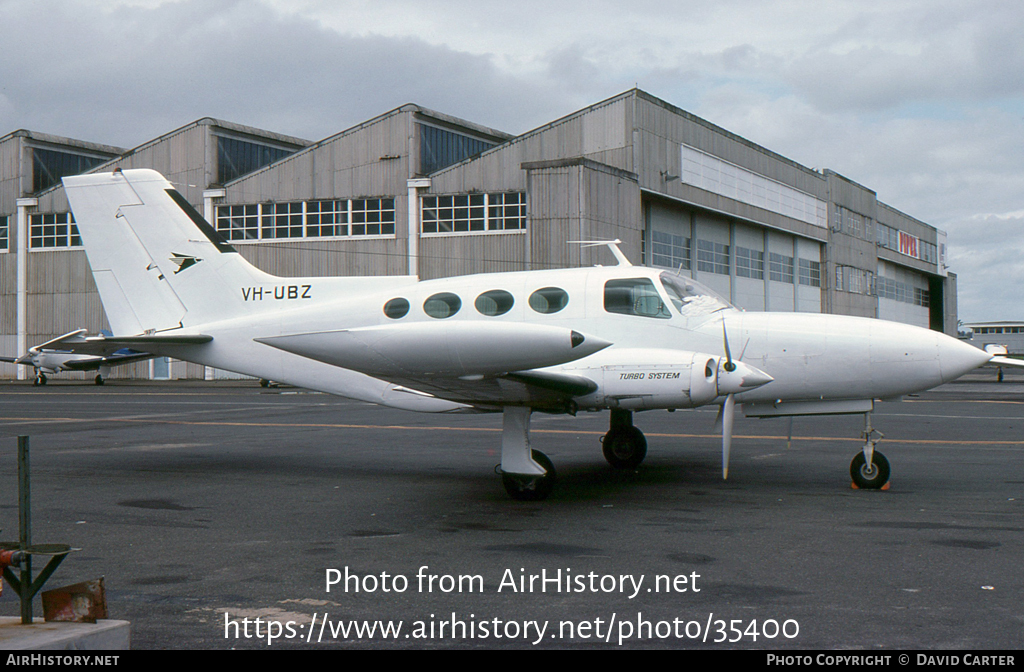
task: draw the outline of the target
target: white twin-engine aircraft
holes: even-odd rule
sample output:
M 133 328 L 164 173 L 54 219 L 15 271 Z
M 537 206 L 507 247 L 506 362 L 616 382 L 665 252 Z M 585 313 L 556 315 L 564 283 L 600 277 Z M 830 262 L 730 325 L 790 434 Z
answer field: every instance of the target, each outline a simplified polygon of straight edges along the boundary
M 935 331 L 874 319 L 807 313 L 742 312 L 689 277 L 673 272 L 632 266 L 613 243 L 617 266 L 485 274 L 420 281 L 415 276 L 276 278 L 249 265 L 161 175 L 146 169 L 63 178 L 65 187 L 114 336 L 83 339 L 75 350 L 111 351 L 126 347 L 387 406 L 426 412 L 501 411 L 503 415 L 501 470 L 506 491 L 515 499 L 542 500 L 550 491 L 556 474 L 549 458 L 529 446 L 531 412 L 611 411 L 610 430 L 602 437 L 604 455 L 614 467 L 635 468 L 647 455 L 644 434 L 632 424 L 632 411 L 721 405 L 723 477 L 727 477 L 735 403 L 740 402 L 747 417 L 864 413 L 868 421 L 864 449 L 852 460 L 851 475 L 859 487 L 878 488 L 888 483 L 889 464 L 877 450 L 869 416 L 874 401 L 936 387 L 990 361 L 990 354 Z
M 103 385 L 112 367 L 151 359 L 153 355 L 124 348 L 106 356 L 78 353 L 68 348 L 67 343 L 70 339 L 78 342 L 85 329 L 79 329 L 41 344 L 29 348 L 28 352 L 18 357 L 0 356 L 0 361 L 33 367 L 35 372 L 34 385 L 45 385 L 48 380 L 47 376 L 66 371 L 97 371 L 94 379 L 95 385 Z

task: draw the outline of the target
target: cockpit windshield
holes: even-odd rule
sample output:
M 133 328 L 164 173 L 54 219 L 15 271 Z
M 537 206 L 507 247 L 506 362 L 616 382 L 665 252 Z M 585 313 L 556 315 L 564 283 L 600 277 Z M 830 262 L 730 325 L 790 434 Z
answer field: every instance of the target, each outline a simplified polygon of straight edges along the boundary
M 696 317 L 710 314 L 733 307 L 728 301 L 713 291 L 691 278 L 675 273 L 667 271 L 660 274 L 660 279 L 671 301 L 682 316 L 687 317 Z

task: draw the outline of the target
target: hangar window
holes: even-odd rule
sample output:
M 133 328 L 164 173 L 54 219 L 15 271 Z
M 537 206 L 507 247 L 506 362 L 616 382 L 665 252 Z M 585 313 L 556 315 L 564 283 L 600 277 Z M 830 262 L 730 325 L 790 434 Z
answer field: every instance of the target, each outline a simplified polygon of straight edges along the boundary
M 348 234 L 348 214 L 349 200 L 326 200 L 324 201 L 311 201 L 306 204 L 306 236 L 311 237 L 321 237 L 344 236 Z
M 423 234 L 478 233 L 522 230 L 526 228 L 526 194 L 518 192 L 503 193 L 426 196 L 422 197 L 422 230 Z
M 736 251 L 736 272 L 737 276 L 755 279 L 763 279 L 764 275 L 764 253 L 759 250 L 755 250 L 737 246 Z
M 569 298 L 568 294 L 562 289 L 554 287 L 547 287 L 534 291 L 529 298 L 528 302 L 531 308 L 535 311 L 544 314 L 552 314 L 561 311 L 568 304 Z
M 868 295 L 880 294 L 884 291 L 883 287 L 884 283 L 878 281 L 874 273 L 866 270 L 848 266 L 840 266 L 836 265 L 836 290 Z M 913 288 L 896 281 L 895 286 L 896 300 L 901 301 L 912 302 Z M 910 299 L 905 298 L 908 289 L 910 293 Z
M 666 319 L 671 317 L 669 310 L 661 298 L 653 282 L 648 278 L 610 280 L 605 284 L 604 301 L 605 310 L 609 312 L 630 315 Z
M 793 257 L 775 253 L 769 253 L 769 280 L 794 284 L 794 259 Z
M 804 259 L 799 259 L 799 284 L 816 287 L 821 287 L 821 281 L 820 262 L 817 262 Z
M 221 136 L 217 136 L 218 162 L 218 183 L 223 184 L 277 161 L 295 152 L 297 148 L 288 149 Z
M 276 203 L 262 204 L 262 228 L 261 235 L 263 239 L 286 238 L 296 238 L 303 237 L 303 203 L 299 202 L 292 203 Z
M 876 239 L 879 246 L 894 250 L 899 250 L 898 237 L 898 230 L 885 224 L 878 223 L 876 226 Z
M 419 123 L 421 152 L 420 161 L 420 173 L 428 174 L 439 170 L 494 147 L 496 143 L 420 123 Z
M 492 290 L 479 295 L 475 302 L 476 309 L 482 314 L 488 316 L 498 316 L 507 313 L 514 306 L 514 297 L 509 292 L 502 290 Z
M 217 230 L 230 240 L 253 240 L 259 238 L 259 205 L 233 205 L 231 206 L 218 206 L 217 211 L 216 224 Z
M 508 192 L 504 193 L 487 194 L 488 208 L 488 230 L 513 230 L 526 229 L 526 194 L 521 192 Z
M 61 178 L 65 176 L 81 174 L 106 161 L 111 157 L 98 157 L 38 148 L 33 148 L 33 191 L 38 192 L 59 183 Z
M 9 216 L 0 216 L 0 252 L 5 252 L 9 250 Z
M 691 239 L 657 230 L 651 230 L 651 265 L 690 271 L 691 265 L 690 257 L 691 253 Z
M 408 314 L 410 307 L 409 301 L 403 298 L 395 298 L 388 301 L 384 306 L 383 310 L 386 316 L 391 319 L 399 319 Z
M 698 240 L 698 271 L 727 275 L 730 273 L 730 246 L 711 241 Z
M 439 293 L 431 296 L 424 302 L 424 311 L 428 316 L 439 319 L 447 318 L 456 314 L 461 309 L 461 300 L 457 295 L 450 293 Z
M 934 264 L 937 263 L 937 246 L 936 244 L 920 241 L 919 246 L 919 258 L 924 261 Z
M 356 199 L 351 201 L 351 229 L 352 235 L 393 235 L 395 231 L 395 207 L 393 198 L 381 198 L 379 199 Z
M 30 219 L 30 247 L 39 249 L 52 248 L 78 247 L 82 245 L 77 226 L 74 222 L 73 216 L 69 213 L 58 213 L 56 214 L 40 214 L 32 215 Z
M 395 236 L 395 200 L 392 196 L 380 198 L 324 200 L 284 203 L 266 203 L 246 205 L 223 205 L 216 208 L 216 229 L 230 240 L 269 240 L 287 238 L 312 238 L 366 236 Z

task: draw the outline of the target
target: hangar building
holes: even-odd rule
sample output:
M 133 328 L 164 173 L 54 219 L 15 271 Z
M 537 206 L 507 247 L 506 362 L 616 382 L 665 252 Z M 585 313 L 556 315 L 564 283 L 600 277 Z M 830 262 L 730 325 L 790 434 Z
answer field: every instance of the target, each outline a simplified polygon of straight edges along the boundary
M 96 333 L 107 325 L 59 178 L 68 174 L 146 167 L 161 171 L 243 255 L 264 271 L 283 276 L 416 274 L 425 279 L 471 273 L 580 266 L 613 262 L 604 247 L 586 248 L 570 241 L 620 238 L 622 251 L 635 263 L 683 270 L 747 310 L 811 311 L 877 317 L 957 333 L 956 276 L 946 270 L 945 233 L 879 201 L 874 191 L 832 171 L 810 169 L 635 88 L 518 136 L 409 104 L 319 141 L 308 141 L 207 118 L 171 132 L 130 151 L 19 130 L 0 139 L 0 354 L 13 354 L 80 327 Z M 116 368 L 114 376 L 210 378 L 227 374 L 184 363 L 159 361 Z M 26 376 L 11 365 L 0 364 L 0 377 Z

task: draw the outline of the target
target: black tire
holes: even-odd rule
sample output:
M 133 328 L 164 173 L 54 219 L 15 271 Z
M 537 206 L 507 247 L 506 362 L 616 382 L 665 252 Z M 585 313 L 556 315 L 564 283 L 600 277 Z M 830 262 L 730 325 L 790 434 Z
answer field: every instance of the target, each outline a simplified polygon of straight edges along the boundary
M 47 383 L 47 378 L 44 374 L 40 373 L 37 377 L 37 384 L 42 385 L 46 385 Z
M 103 385 L 105 381 L 104 380 L 102 376 L 103 375 L 96 375 L 94 379 L 94 383 L 99 386 Z
M 552 490 L 556 478 L 556 474 L 552 461 L 543 453 L 536 450 L 531 450 L 531 458 L 545 470 L 544 476 L 530 476 L 506 473 L 502 473 L 503 484 L 509 496 L 518 501 L 540 501 L 546 499 Z
M 260 379 L 259 383 L 261 387 L 266 388 L 270 387 L 270 381 L 267 379 Z
M 647 445 L 646 440 L 642 432 L 634 426 L 629 426 L 610 431 L 602 438 L 602 447 L 605 458 L 614 469 L 634 469 L 642 463 L 647 453 Z
M 872 469 L 868 468 L 863 452 L 859 452 L 852 460 L 850 468 L 851 478 L 857 487 L 863 489 L 879 489 L 889 482 L 890 472 L 890 466 L 886 456 L 875 450 L 872 461 Z

